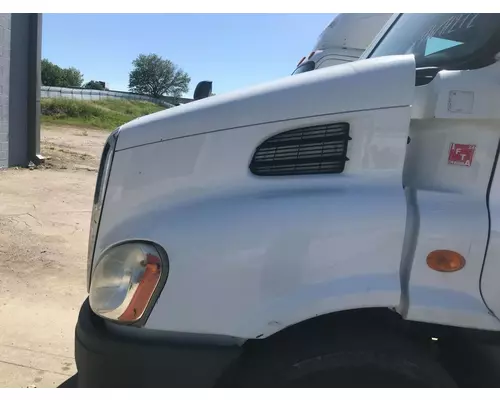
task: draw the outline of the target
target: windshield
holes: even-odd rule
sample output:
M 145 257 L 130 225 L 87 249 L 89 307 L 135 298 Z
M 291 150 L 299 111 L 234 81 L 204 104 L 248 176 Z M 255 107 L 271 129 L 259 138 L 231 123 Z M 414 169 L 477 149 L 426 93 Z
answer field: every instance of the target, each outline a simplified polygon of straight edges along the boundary
M 371 54 L 369 58 L 392 55 L 414 54 L 417 68 L 424 67 L 438 67 L 452 69 L 460 63 L 469 62 L 476 62 L 483 65 L 494 62 L 494 58 L 500 48 L 498 39 L 500 26 L 500 14 L 470 14 L 402 14 Z M 472 63 L 468 68 L 473 68 Z

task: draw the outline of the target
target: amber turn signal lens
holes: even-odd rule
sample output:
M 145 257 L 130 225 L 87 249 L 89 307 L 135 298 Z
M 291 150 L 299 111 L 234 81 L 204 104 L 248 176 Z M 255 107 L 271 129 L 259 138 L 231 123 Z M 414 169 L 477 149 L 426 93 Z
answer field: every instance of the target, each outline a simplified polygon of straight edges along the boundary
M 118 319 L 121 321 L 135 321 L 141 316 L 142 316 L 145 310 L 160 279 L 161 271 L 161 262 L 159 258 L 148 253 L 144 273 L 132 298 L 129 305 Z
M 428 254 L 426 261 L 428 266 L 432 269 L 436 271 L 443 272 L 454 272 L 460 270 L 464 267 L 466 262 L 464 257 L 458 253 L 450 250 L 435 250 Z

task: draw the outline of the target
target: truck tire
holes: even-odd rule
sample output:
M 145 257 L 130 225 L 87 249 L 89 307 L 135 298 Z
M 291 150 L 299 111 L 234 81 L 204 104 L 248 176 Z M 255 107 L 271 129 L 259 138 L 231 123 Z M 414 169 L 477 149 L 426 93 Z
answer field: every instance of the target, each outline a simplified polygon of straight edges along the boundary
M 240 387 L 413 387 L 456 387 L 456 383 L 442 366 L 433 357 L 429 349 L 403 337 L 386 332 L 373 332 L 368 329 L 361 332 L 346 332 L 323 337 L 305 336 L 300 339 L 284 340 L 269 344 L 266 348 L 253 351 L 233 382 Z

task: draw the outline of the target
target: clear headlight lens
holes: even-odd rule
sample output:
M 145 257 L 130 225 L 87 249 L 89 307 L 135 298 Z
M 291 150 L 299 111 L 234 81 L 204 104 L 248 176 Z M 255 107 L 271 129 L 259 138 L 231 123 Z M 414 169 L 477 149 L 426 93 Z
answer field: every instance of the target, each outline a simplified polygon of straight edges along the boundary
M 134 322 L 139 320 L 143 315 L 161 278 L 163 268 L 160 254 L 153 245 L 140 242 L 132 242 L 116 246 L 106 251 L 98 262 L 93 272 L 89 296 L 90 306 L 96 314 L 106 318 L 124 322 Z

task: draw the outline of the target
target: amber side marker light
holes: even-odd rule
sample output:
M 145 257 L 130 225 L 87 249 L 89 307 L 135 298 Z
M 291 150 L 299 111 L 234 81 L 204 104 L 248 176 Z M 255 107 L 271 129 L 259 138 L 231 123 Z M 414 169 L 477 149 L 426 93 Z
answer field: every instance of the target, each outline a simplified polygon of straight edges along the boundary
M 464 257 L 458 253 L 450 250 L 435 250 L 428 254 L 426 261 L 428 266 L 432 269 L 436 271 L 443 272 L 454 272 L 460 270 L 465 266 L 466 262 Z
M 138 319 L 138 317 L 142 316 L 160 279 L 161 271 L 160 266 L 161 262 L 159 258 L 149 254 L 147 257 L 144 274 L 138 285 L 138 286 L 128 306 L 121 316 L 117 319 L 121 321 L 134 321 Z

